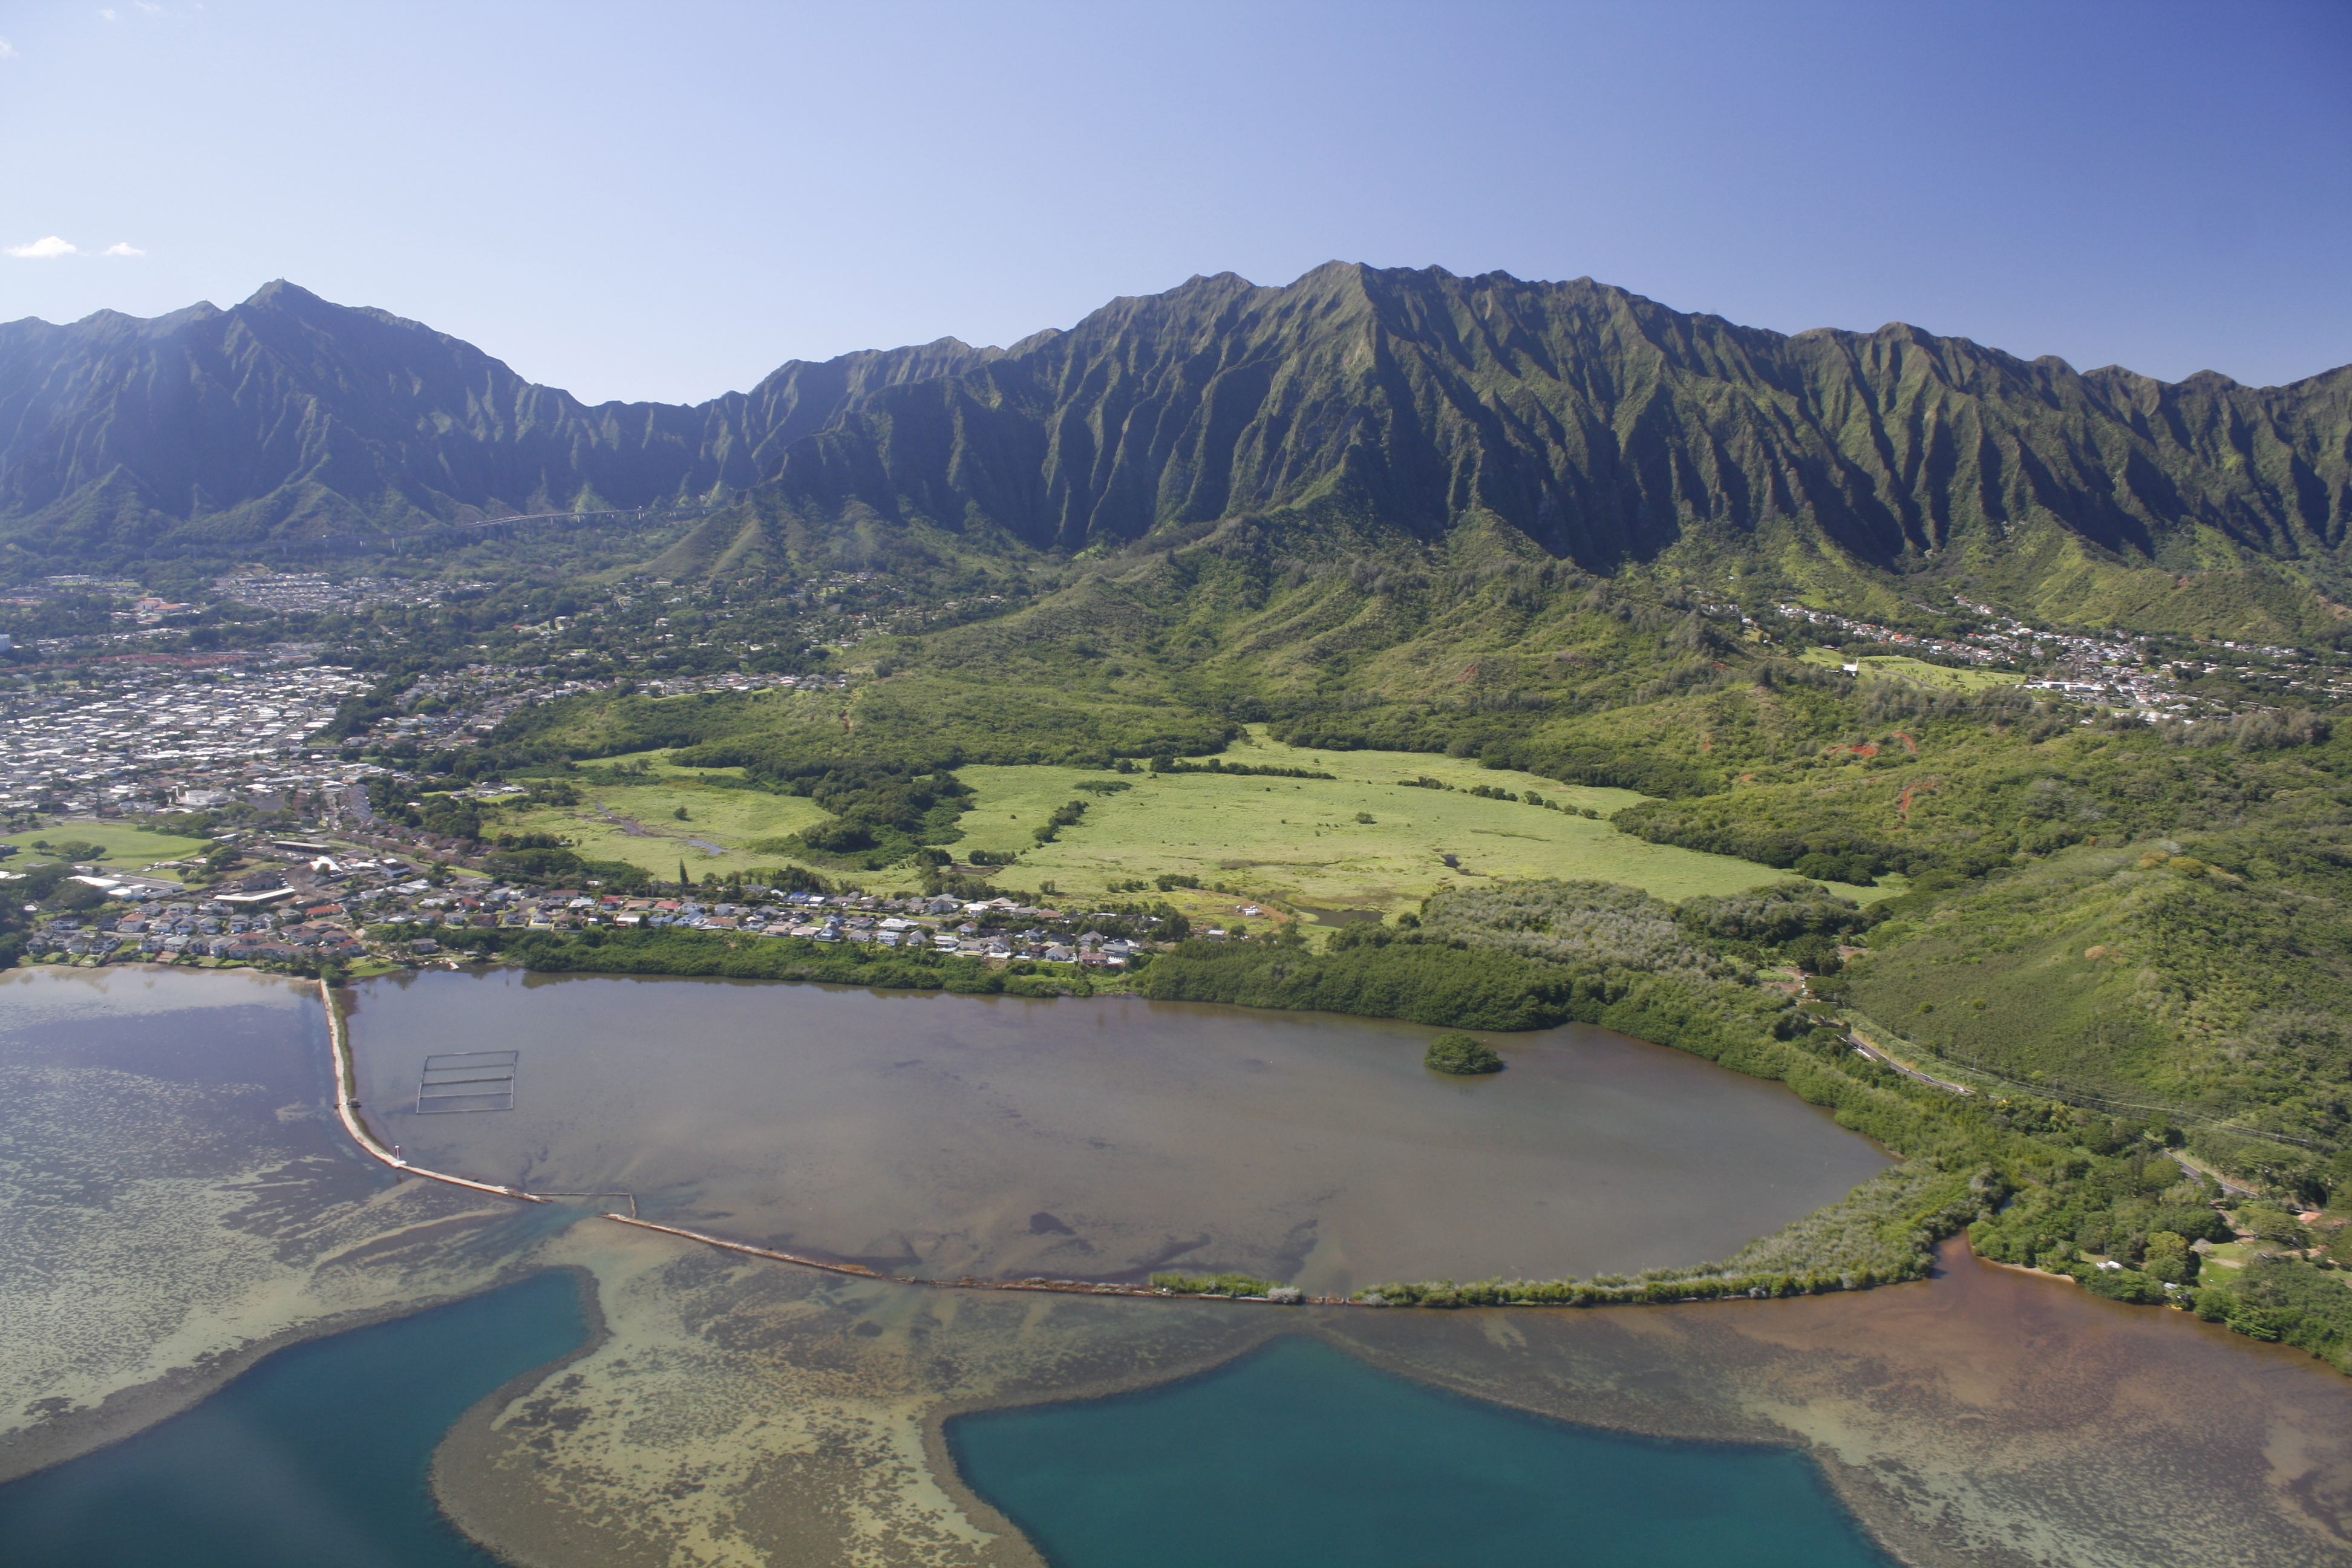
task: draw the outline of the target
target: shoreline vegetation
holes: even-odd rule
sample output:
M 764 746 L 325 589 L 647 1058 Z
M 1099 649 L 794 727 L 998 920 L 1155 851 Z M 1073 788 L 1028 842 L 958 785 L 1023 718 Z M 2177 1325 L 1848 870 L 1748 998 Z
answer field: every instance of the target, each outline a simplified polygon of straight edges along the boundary
M 1020 960 L 998 968 L 986 960 L 914 948 L 876 949 L 854 942 L 819 942 L 807 938 L 716 934 L 683 929 L 592 930 L 576 936 L 540 931 L 489 928 L 467 931 L 468 945 L 534 973 L 567 973 L 769 980 L 1040 998 L 1092 995 L 1098 987 L 1076 964 Z M 397 942 L 434 928 L 391 926 L 387 940 Z
M 1580 1022 L 1693 1054 L 1748 1076 L 1776 1081 L 1903 1161 L 1839 1201 L 1720 1260 L 1586 1279 L 1392 1280 L 1356 1294 L 1361 1306 L 1612 1305 L 1818 1294 L 1927 1278 L 1937 1241 L 1965 1231 L 1980 1256 L 2074 1279 L 2102 1298 L 2190 1310 L 2253 1338 L 2290 1342 L 2352 1374 L 2352 1289 L 2305 1258 L 2258 1257 L 2200 1283 L 2200 1243 L 2231 1237 L 2219 1186 L 2172 1158 L 2183 1133 L 2163 1122 L 2124 1124 L 2032 1094 L 1954 1094 L 1858 1052 L 1826 1006 L 1757 982 L 1754 955 L 1861 935 L 1874 916 L 1822 889 L 1793 884 L 1673 905 L 1613 884 L 1552 881 L 1444 890 L 1395 923 L 1349 927 L 1318 953 L 1290 933 L 1244 942 L 1183 941 L 1118 984 L 1143 997 L 1385 1017 L 1460 1030 L 1526 1031 Z M 1084 974 L 1013 973 L 972 958 L 826 949 L 805 940 L 629 931 L 573 935 L 528 931 L 496 933 L 496 952 L 532 972 L 707 975 L 1014 995 L 1089 994 L 1101 987 Z M 1276 1281 L 1175 1292 L 1276 1301 L 1293 1295 Z M 1167 1289 L 1034 1279 L 1007 1287 L 1158 1295 Z

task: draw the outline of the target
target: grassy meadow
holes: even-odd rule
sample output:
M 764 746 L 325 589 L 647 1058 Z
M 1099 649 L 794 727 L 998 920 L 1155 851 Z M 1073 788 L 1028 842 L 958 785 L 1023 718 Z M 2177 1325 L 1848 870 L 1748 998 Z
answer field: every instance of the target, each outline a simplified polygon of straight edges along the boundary
M 2025 678 L 2018 673 L 1937 665 L 1905 656 L 1881 655 L 1851 658 L 1839 650 L 1815 647 L 1802 656 L 1801 662 L 1837 670 L 1849 661 L 1862 665 L 1862 675 L 1900 680 L 1938 690 L 1976 691 L 2021 683 Z
M 777 865 L 789 858 L 773 849 L 757 850 L 751 846 L 787 837 L 829 817 L 814 801 L 756 790 L 725 787 L 709 782 L 712 774 L 740 778 L 739 771 L 676 768 L 665 763 L 660 752 L 613 760 L 646 767 L 644 779 L 603 785 L 583 778 L 577 786 L 582 805 L 576 807 L 503 808 L 495 831 L 555 834 L 571 839 L 583 858 L 631 863 L 667 879 L 682 860 L 696 876 Z M 652 836 L 634 832 L 614 818 L 628 818 Z M 682 806 L 688 814 L 684 821 L 674 815 Z
M 35 839 L 55 844 L 76 842 L 99 845 L 103 851 L 102 863 L 119 871 L 142 872 L 153 862 L 194 856 L 212 847 L 210 840 L 151 831 L 133 824 L 89 820 L 71 820 L 48 827 L 0 837 L 0 842 L 16 846 L 20 852 L 5 862 L 16 868 L 46 862 L 55 858 L 32 847 Z M 175 872 L 165 870 L 154 874 L 177 880 Z
M 1611 828 L 1606 816 L 1643 797 L 1628 790 L 1582 787 L 1430 753 L 1318 751 L 1279 744 L 1256 728 L 1223 756 L 1228 763 L 1299 768 L 1335 774 L 1330 780 L 1201 773 L 1126 774 L 1057 765 L 965 765 L 957 773 L 975 793 L 950 852 L 963 859 L 975 850 L 1021 857 L 998 879 L 1024 889 L 1050 881 L 1065 901 L 1111 897 L 1111 884 L 1173 873 L 1327 914 L 1410 910 L 1443 885 L 1535 878 L 1595 879 L 1636 887 L 1668 900 L 1746 889 L 1789 875 L 1735 858 L 1647 843 Z M 502 808 L 495 831 L 562 835 L 586 858 L 626 861 L 667 879 L 682 860 L 695 875 L 810 861 L 783 853 L 773 843 L 828 816 L 810 800 L 726 786 L 740 772 L 677 767 L 657 750 L 593 763 L 577 781 L 580 807 Z M 1087 815 L 1049 844 L 1035 843 L 1034 829 L 1072 799 L 1087 801 Z M 1192 914 L 1230 915 L 1233 897 L 1180 891 L 1171 896 Z M 1472 786 L 1537 792 L 1566 811 L 1469 795 Z M 874 890 L 913 889 L 913 868 L 852 874 Z M 1080 787 L 1116 781 L 1133 786 L 1106 796 Z M 1866 901 L 1894 888 L 1839 889 Z M 1401 781 L 1433 777 L 1453 789 L 1412 787 Z M 653 836 L 634 833 L 614 818 L 628 818 Z
M 1064 895 L 1101 893 L 1113 882 L 1178 873 L 1316 910 L 1400 910 L 1414 907 L 1442 885 L 1535 878 L 1595 879 L 1640 888 L 1665 900 L 1731 892 L 1785 879 L 1788 874 L 1740 859 L 1645 843 L 1574 811 L 1608 813 L 1642 798 L 1631 791 L 1580 787 L 1428 753 L 1317 751 L 1278 744 L 1256 732 L 1224 754 L 1230 763 L 1300 767 L 1338 775 L 1331 781 L 1199 773 L 1107 775 L 1102 771 L 1047 766 L 962 768 L 958 774 L 977 792 L 956 850 L 1020 851 L 1020 864 L 1005 879 L 1022 887 L 1050 879 Z M 1087 815 L 1048 845 L 1034 844 L 1033 829 L 1070 799 L 1089 801 Z M 1570 808 L 1566 813 L 1460 793 L 1475 784 L 1539 794 Z M 1077 786 L 1115 778 L 1134 787 L 1108 796 L 1085 794 Z M 1407 786 L 1400 781 L 1426 776 L 1454 785 L 1452 791 Z M 1856 898 L 1885 897 L 1892 889 L 1840 889 Z

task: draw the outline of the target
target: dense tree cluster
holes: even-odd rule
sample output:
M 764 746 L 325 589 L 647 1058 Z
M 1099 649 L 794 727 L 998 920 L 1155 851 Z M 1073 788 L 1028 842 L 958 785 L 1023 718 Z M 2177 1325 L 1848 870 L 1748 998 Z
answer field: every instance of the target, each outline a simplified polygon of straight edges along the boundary
M 1262 1298 L 1282 1289 L 1279 1283 L 1232 1271 L 1206 1275 L 1175 1271 L 1160 1271 L 1149 1275 L 1149 1282 L 1153 1289 L 1177 1294 L 1225 1296 L 1238 1298 Z
M 1672 907 L 1639 889 L 1597 881 L 1530 880 L 1444 889 L 1425 902 L 1420 913 L 1420 931 L 1403 940 L 1435 942 L 1463 941 L 1482 948 L 1517 953 L 1628 983 L 1635 974 L 1650 974 L 1700 983 L 1728 982 L 1743 977 L 1745 971 L 1688 938 Z M 1383 934 L 1379 928 L 1358 928 L 1357 942 L 1378 942 Z
M 1477 1076 L 1501 1072 L 1506 1065 L 1492 1046 L 1464 1031 L 1448 1031 L 1433 1037 L 1425 1049 L 1423 1062 L 1429 1069 L 1454 1076 Z
M 593 929 L 578 935 L 505 928 L 468 931 L 466 939 L 471 946 L 503 955 L 532 972 L 692 975 L 824 983 L 888 989 L 940 990 L 979 994 L 1089 994 L 1093 987 L 1076 966 L 1031 964 L 998 969 L 981 959 L 932 952 L 920 948 L 877 949 L 857 943 L 819 943 L 806 939 L 729 936 L 684 930 Z M 392 940 L 427 933 L 427 928 L 384 928 Z
M 682 767 L 740 768 L 758 785 L 812 800 L 833 816 L 834 821 L 807 828 L 796 837 L 798 846 L 810 854 L 835 857 L 862 856 L 869 867 L 899 858 L 919 846 L 950 843 L 962 836 L 956 825 L 972 792 L 942 763 L 796 754 L 776 746 L 741 741 L 711 742 L 674 752 L 670 761 Z

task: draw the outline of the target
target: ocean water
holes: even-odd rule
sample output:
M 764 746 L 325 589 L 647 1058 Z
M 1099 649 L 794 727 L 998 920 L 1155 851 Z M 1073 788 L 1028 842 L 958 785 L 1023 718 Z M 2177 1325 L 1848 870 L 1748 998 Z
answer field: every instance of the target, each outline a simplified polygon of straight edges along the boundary
M 129 1439 L 0 1487 L 0 1561 L 12 1568 L 491 1568 L 493 1561 L 455 1531 L 436 1509 L 426 1481 L 432 1450 L 467 1408 L 514 1378 L 577 1349 L 589 1331 L 572 1277 L 551 1270 L 499 1289 L 406 1317 L 292 1346 L 269 1356 L 208 1400 Z
M 1202 1377 L 1124 1396 L 969 1415 L 950 1422 L 948 1440 L 968 1484 L 1020 1526 L 1055 1568 L 1192 1568 L 1206 1563 L 1392 1568 L 1492 1563 L 1658 1568 L 1891 1568 L 1892 1562 L 1851 1522 L 1807 1458 L 1790 1449 L 1644 1441 L 1544 1419 L 1398 1378 L 1306 1337 L 1289 1337 Z

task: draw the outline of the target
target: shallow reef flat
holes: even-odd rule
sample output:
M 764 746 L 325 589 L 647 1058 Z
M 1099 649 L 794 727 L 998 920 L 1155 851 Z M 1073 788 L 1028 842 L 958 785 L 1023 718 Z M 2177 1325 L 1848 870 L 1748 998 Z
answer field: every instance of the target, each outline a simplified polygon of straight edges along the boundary
M 2092 1298 L 2074 1286 L 1983 1263 L 1948 1243 L 1935 1279 L 1856 1294 L 1639 1310 L 1338 1314 L 1321 1331 L 1365 1359 L 1460 1391 L 1548 1414 L 1668 1436 L 1754 1438 L 1807 1444 L 1850 1509 L 1906 1560 L 1934 1568 L 2237 1568 L 2352 1563 L 2352 1405 L 2336 1373 L 2296 1350 L 2254 1344 L 2181 1313 L 2153 1313 Z
M 506 1556 L 532 1564 L 1013 1564 L 1037 1561 L 1015 1529 L 960 1481 L 941 1434 L 962 1411 L 1121 1392 L 1203 1372 L 1283 1333 L 1307 1333 L 1383 1369 L 1536 1413 L 1645 1436 L 1804 1446 L 1854 1515 L 1905 1560 L 1932 1568 L 2221 1568 L 2352 1563 L 2352 1414 L 2335 1375 L 2297 1352 L 2249 1345 L 2181 1315 L 2137 1313 L 1948 1251 L 1937 1280 L 1851 1296 L 1619 1310 L 1382 1311 L 956 1291 L 859 1281 L 729 1259 L 659 1237 L 578 1226 L 544 1253 L 595 1277 L 609 1337 L 542 1386 L 469 1415 L 441 1450 L 435 1486 L 452 1517 Z
M 444 1186 L 394 1181 L 354 1153 L 331 1118 L 323 1014 L 315 988 L 257 976 L 110 968 L 0 973 L 0 1479 L 26 1472 L 137 1430 L 198 1400 L 277 1345 L 482 1289 L 518 1269 L 528 1217 L 510 1205 Z
M 1280 1313 L 1192 1301 L 1112 1302 L 1036 1294 L 966 1291 L 885 1284 L 740 1260 L 624 1227 L 580 1226 L 548 1246 L 544 1257 L 593 1275 L 607 1333 L 602 1344 L 538 1388 L 467 1416 L 442 1448 L 433 1471 L 436 1494 L 460 1526 L 506 1557 L 533 1564 L 856 1564 L 1015 1565 L 1040 1562 L 1018 1531 L 961 1485 L 940 1435 L 944 1417 L 962 1409 L 1108 1393 L 1206 1371 L 1297 1322 Z

